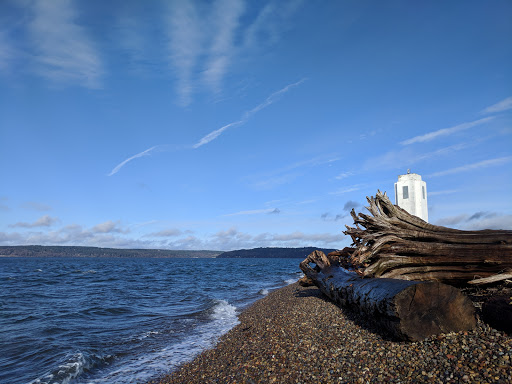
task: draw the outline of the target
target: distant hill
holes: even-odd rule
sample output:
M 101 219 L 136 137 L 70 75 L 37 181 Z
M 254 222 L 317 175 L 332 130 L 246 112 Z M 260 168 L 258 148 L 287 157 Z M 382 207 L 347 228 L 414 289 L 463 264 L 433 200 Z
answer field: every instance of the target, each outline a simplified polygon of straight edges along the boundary
M 327 249 L 311 247 L 306 247 L 302 248 L 260 248 L 236 250 L 225 252 L 217 256 L 217 258 L 300 258 L 305 259 L 309 254 L 315 250 L 320 250 L 326 254 L 336 250 L 334 249 Z
M 212 258 L 222 253 L 221 251 L 198 250 L 200 251 L 180 250 L 137 249 L 126 249 L 104 248 L 92 247 L 70 246 L 50 246 L 31 245 L 27 246 L 0 246 L 0 256 L 21 257 L 142 257 L 165 258 Z

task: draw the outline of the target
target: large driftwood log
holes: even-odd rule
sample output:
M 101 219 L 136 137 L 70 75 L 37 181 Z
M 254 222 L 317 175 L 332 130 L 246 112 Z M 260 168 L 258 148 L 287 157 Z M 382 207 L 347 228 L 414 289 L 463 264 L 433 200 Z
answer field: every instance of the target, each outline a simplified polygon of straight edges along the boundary
M 375 197 L 366 198 L 370 205 L 367 209 L 372 216 L 361 213 L 357 216 L 353 209 L 351 213 L 356 228 L 347 226 L 346 234 L 351 236 L 355 248 L 349 257 L 349 262 L 354 265 L 359 273 L 366 277 L 379 277 L 409 280 L 437 281 L 455 285 L 463 285 L 467 283 L 482 284 L 510 278 L 512 271 L 512 230 L 494 230 L 464 231 L 430 224 L 392 204 L 387 196 L 379 191 Z
M 341 306 L 346 306 L 354 308 L 393 334 L 396 338 L 404 340 L 419 341 L 431 335 L 471 329 L 476 325 L 475 310 L 471 301 L 454 287 L 435 282 L 416 282 L 403 280 L 372 278 L 362 278 L 352 271 L 346 270 L 338 265 L 334 265 L 336 259 L 328 257 L 320 251 L 315 251 L 300 263 L 300 267 L 307 277 L 311 279 L 325 295 Z M 316 264 L 313 269 L 310 264 Z

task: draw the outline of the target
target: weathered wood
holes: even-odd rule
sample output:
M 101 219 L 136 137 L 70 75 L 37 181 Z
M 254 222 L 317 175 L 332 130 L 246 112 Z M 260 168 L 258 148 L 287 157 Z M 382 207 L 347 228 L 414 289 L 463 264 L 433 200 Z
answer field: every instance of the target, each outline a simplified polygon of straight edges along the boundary
M 302 270 L 326 296 L 341 306 L 354 308 L 393 334 L 396 338 L 404 340 L 419 341 L 431 335 L 472 329 L 476 325 L 475 310 L 471 301 L 457 289 L 451 286 L 435 282 L 423 282 L 378 278 L 361 278 L 356 272 L 345 269 L 335 263 L 334 255 L 327 256 L 319 251 L 315 251 L 299 264 Z
M 386 195 L 378 191 L 375 197 L 366 198 L 370 204 L 367 208 L 371 215 L 361 213 L 357 215 L 353 209 L 351 213 L 356 228 L 347 226 L 345 233 L 353 239 L 354 250 L 347 257 L 345 263 L 352 266 L 364 277 L 379 277 L 427 281 L 432 280 L 457 285 L 463 285 L 470 281 L 474 284 L 485 284 L 493 281 L 490 277 L 512 269 L 512 231 L 500 230 L 464 231 L 430 224 L 392 204 Z

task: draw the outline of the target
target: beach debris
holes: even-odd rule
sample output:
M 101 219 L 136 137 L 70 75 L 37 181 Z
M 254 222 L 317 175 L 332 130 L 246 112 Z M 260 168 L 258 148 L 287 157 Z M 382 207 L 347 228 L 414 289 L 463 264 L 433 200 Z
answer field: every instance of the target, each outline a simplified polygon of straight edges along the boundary
M 417 341 L 429 335 L 471 329 L 475 324 L 475 307 L 484 320 L 489 318 L 489 323 L 506 332 L 512 332 L 510 322 L 507 317 L 512 309 L 512 301 L 495 300 L 485 304 L 493 295 L 493 287 L 502 284 L 502 294 L 512 296 L 509 282 L 512 277 L 512 230 L 490 230 L 466 231 L 430 224 L 391 203 L 387 195 L 378 191 L 375 197 L 367 197 L 369 214 L 351 212 L 355 227 L 347 226 L 344 234 L 350 236 L 353 242 L 352 246 L 326 255 L 319 251 L 312 252 L 300 265 L 303 272 L 331 299 L 342 306 L 350 306 L 368 315 L 399 338 Z
M 300 265 L 302 270 L 326 296 L 342 307 L 348 307 L 366 316 L 379 326 L 387 331 L 394 337 L 401 340 L 420 341 L 432 335 L 470 330 L 476 326 L 475 309 L 470 299 L 455 287 L 437 282 L 426 282 L 381 278 L 361 278 L 356 271 L 351 271 L 338 265 L 334 258 L 330 258 L 320 251 L 314 251 Z
M 344 233 L 352 238 L 353 244 L 352 251 L 348 253 L 345 262 L 351 264 L 363 277 L 380 277 L 419 281 L 436 281 L 458 286 L 491 284 L 512 278 L 512 230 L 489 230 L 467 231 L 449 228 L 430 224 L 391 203 L 386 194 L 379 191 L 375 197 L 367 197 L 370 206 L 366 207 L 371 214 L 355 213 L 354 208 L 351 212 L 355 227 L 348 226 Z

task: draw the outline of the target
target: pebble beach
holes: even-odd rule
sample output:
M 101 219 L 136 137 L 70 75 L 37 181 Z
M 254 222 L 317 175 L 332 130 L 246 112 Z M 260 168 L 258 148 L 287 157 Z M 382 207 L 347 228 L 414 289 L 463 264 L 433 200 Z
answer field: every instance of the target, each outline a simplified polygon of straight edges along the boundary
M 455 383 L 512 383 L 512 337 L 479 321 L 477 328 L 471 331 L 433 336 L 420 342 L 406 342 L 394 340 L 374 327 L 370 321 L 349 310 L 340 308 L 330 301 L 315 287 L 303 287 L 295 283 L 271 293 L 248 308 L 239 317 L 240 323 L 221 338 L 214 349 L 204 351 L 192 361 L 181 366 L 170 375 L 154 382 L 162 384 L 223 383 Z

